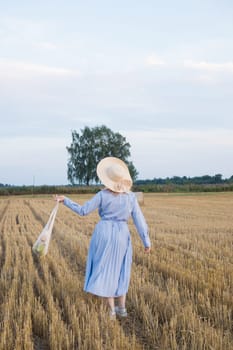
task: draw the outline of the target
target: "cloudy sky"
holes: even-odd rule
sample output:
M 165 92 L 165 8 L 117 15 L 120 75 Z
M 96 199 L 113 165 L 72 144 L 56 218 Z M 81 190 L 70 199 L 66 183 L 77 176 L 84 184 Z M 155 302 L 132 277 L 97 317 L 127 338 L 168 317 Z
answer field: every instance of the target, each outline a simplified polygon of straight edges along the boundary
M 67 147 L 71 142 L 71 130 L 79 131 L 85 126 L 91 127 L 105 125 L 115 132 L 120 132 L 131 145 L 131 159 L 139 172 L 139 179 L 172 176 L 192 176 L 222 174 L 224 178 L 233 175 L 233 6 L 232 0 L 166 0 L 162 1 L 152 0 L 91 0 L 54 0 L 26 1 L 8 0 L 0 4 L 0 183 L 23 185 L 40 184 L 67 184 Z

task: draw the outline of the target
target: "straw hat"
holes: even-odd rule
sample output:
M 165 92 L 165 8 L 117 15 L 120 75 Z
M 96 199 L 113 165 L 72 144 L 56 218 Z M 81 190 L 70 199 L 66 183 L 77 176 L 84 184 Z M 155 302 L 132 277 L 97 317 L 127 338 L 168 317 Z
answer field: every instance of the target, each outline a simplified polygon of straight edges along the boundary
M 102 183 L 108 188 L 113 191 L 116 192 L 122 193 L 123 192 L 129 192 L 132 185 L 132 181 L 127 165 L 121 160 L 117 158 L 113 157 L 106 157 L 99 162 L 97 166 L 97 174 Z

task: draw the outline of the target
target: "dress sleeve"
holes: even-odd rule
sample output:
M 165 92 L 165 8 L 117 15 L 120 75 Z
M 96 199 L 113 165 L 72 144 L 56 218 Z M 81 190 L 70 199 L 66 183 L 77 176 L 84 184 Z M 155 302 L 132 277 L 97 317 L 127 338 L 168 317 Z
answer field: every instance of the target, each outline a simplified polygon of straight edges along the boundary
M 148 231 L 148 227 L 142 212 L 137 200 L 136 197 L 134 197 L 132 214 L 133 221 L 136 227 L 142 241 L 144 245 L 144 247 L 150 247 L 151 245 L 150 239 Z
M 83 216 L 87 215 L 98 208 L 100 206 L 101 200 L 101 196 L 99 191 L 96 195 L 82 205 L 79 204 L 66 197 L 65 196 L 64 202 L 63 202 L 65 206 L 69 208 L 81 216 Z

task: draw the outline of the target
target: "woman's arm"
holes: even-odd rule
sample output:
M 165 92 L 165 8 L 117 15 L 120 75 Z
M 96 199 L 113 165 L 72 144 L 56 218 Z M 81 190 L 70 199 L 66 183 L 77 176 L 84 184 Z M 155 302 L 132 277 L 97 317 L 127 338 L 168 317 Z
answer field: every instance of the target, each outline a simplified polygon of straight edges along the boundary
M 83 216 L 87 215 L 99 207 L 101 202 L 101 195 L 99 191 L 97 194 L 88 201 L 81 205 L 62 195 L 56 195 L 55 198 L 58 202 L 63 202 L 63 204 L 81 216 Z
M 151 244 L 149 235 L 148 231 L 148 227 L 142 212 L 137 200 L 135 196 L 134 198 L 133 207 L 132 211 L 132 215 L 133 221 L 136 227 L 142 241 L 144 245 L 146 254 L 147 253 L 151 252 L 150 251 Z

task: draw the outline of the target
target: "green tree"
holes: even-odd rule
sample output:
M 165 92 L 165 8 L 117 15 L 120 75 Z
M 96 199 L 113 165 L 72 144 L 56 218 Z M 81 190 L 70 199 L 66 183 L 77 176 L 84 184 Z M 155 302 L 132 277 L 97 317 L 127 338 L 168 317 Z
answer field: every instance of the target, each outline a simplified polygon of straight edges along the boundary
M 119 133 L 115 133 L 110 129 L 103 125 L 92 128 L 84 127 L 79 134 L 76 130 L 72 131 L 72 141 L 70 147 L 66 147 L 69 154 L 67 178 L 73 184 L 77 183 L 89 185 L 93 181 L 97 183 L 99 180 L 96 173 L 96 167 L 99 161 L 105 157 L 110 156 L 117 157 L 124 161 L 128 166 L 133 180 L 136 180 L 138 173 L 132 162 L 127 159 L 130 157 L 130 145 L 126 140 L 126 138 Z

